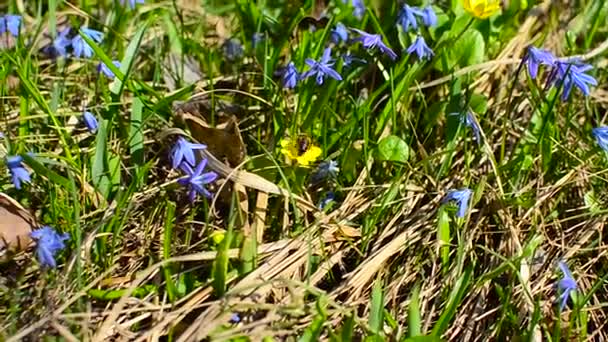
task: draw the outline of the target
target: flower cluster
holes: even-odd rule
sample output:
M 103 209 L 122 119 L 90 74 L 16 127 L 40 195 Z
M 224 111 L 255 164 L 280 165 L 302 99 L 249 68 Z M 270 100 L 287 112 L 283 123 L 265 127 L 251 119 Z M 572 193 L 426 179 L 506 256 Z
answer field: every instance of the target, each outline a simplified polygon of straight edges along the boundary
M 550 71 L 547 80 L 548 84 L 558 87 L 562 92 L 561 100 L 565 101 L 569 99 L 573 87 L 577 88 L 587 97 L 590 93 L 589 86 L 597 86 L 597 80 L 587 73 L 587 72 L 594 68 L 591 65 L 582 63 L 579 59 L 560 59 L 554 56 L 550 51 L 530 46 L 523 60 L 527 67 L 531 79 L 536 79 L 538 76 L 539 66 L 543 65 L 549 67 Z
M 69 233 L 59 234 L 49 226 L 45 226 L 40 229 L 32 231 L 30 235 L 33 239 L 37 241 L 37 254 L 40 264 L 44 267 L 48 267 L 55 268 L 57 265 L 55 259 L 56 253 L 65 248 L 64 240 L 65 241 L 69 239 Z
M 399 13 L 397 21 L 398 24 L 406 33 L 412 30 L 418 31 L 411 45 L 405 50 L 409 54 L 415 53 L 420 60 L 425 59 L 430 59 L 434 54 L 431 48 L 427 45 L 425 40 L 418 30 L 419 30 L 420 26 L 417 20 L 421 20 L 424 26 L 429 27 L 433 27 L 437 25 L 437 16 L 433 9 L 430 5 L 424 8 L 412 7 L 406 4 L 404 4 Z
M 83 39 L 81 35 L 76 32 L 72 32 L 72 29 L 68 27 L 60 31 L 52 42 L 50 46 L 46 47 L 45 51 L 49 54 L 56 57 L 67 57 L 70 49 L 74 57 L 82 58 L 91 58 L 93 54 L 93 50 L 89 44 Z M 104 35 L 102 32 L 86 27 L 81 27 L 79 31 L 88 38 L 98 44 L 99 44 L 103 41 Z
M 204 186 L 216 180 L 218 176 L 215 172 L 203 172 L 208 162 L 206 158 L 202 159 L 197 165 L 196 163 L 195 150 L 201 150 L 206 148 L 205 144 L 192 143 L 180 136 L 171 150 L 172 167 L 184 172 L 186 176 L 178 180 L 178 183 L 189 188 L 189 201 L 194 202 L 198 193 L 199 194 L 211 199 L 212 195 Z

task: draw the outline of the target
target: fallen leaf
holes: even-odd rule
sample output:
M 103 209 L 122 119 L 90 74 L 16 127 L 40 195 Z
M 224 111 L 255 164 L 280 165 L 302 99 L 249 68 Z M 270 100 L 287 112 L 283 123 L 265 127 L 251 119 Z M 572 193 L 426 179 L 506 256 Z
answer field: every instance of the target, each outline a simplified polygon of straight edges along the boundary
M 0 253 L 8 251 L 20 251 L 28 248 L 31 242 L 30 233 L 36 226 L 35 218 L 16 201 L 4 193 L 0 193 Z

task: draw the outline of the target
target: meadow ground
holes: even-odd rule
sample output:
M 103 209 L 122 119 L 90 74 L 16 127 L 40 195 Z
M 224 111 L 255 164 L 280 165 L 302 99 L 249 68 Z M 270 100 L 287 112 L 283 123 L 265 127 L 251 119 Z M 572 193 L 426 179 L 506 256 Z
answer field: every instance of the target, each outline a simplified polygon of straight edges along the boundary
M 273 340 L 398 341 L 607 340 L 608 263 L 604 232 L 608 209 L 608 148 L 607 105 L 608 3 L 603 0 L 300 1 L 126 0 L 10 0 L 0 3 L 0 187 L 0 340 L 269 341 Z

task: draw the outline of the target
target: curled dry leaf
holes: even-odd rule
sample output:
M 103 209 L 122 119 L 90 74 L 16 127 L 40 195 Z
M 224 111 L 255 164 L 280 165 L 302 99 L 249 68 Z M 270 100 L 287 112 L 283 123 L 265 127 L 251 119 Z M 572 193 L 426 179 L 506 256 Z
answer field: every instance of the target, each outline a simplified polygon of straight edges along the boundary
M 4 193 L 0 193 L 0 254 L 3 254 L 7 251 L 17 252 L 25 249 L 31 244 L 30 232 L 36 227 L 36 223 L 34 217 L 16 201 Z

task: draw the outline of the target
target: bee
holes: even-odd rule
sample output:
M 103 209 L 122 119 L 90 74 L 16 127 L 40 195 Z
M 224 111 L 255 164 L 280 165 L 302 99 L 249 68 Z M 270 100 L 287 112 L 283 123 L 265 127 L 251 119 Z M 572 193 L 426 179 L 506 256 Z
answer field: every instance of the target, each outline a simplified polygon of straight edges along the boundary
M 308 150 L 312 144 L 311 140 L 308 136 L 304 135 L 300 135 L 297 140 L 296 142 L 297 148 L 297 156 L 301 156 L 308 151 Z

